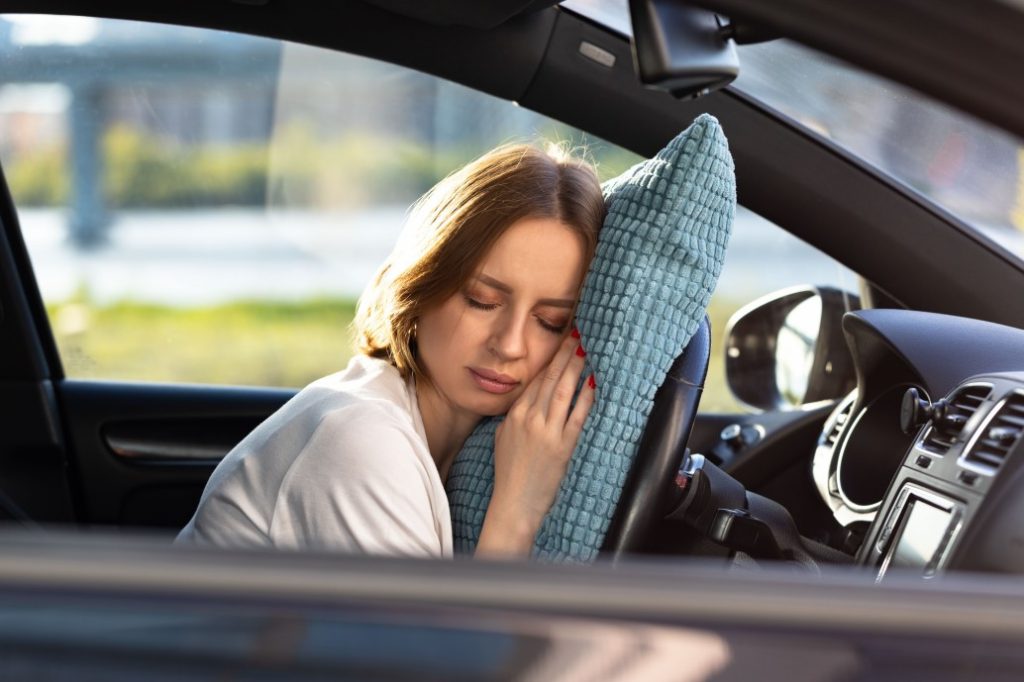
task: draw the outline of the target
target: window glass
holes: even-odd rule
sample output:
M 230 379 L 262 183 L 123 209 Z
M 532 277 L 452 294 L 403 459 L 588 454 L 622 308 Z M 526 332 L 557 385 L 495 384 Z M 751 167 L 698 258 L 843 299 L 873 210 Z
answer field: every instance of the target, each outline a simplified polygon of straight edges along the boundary
M 298 386 L 343 367 L 351 353 L 349 326 L 359 294 L 391 248 L 403 224 L 407 207 L 431 185 L 461 164 L 502 142 L 555 140 L 585 149 L 605 179 L 621 172 L 639 157 L 509 103 L 408 69 L 318 48 L 214 31 L 100 19 L 9 15 L 0 22 L 0 153 L 67 375 L 73 378 Z
M 828 256 L 742 206 L 738 209 L 723 269 L 709 311 L 712 333 L 711 358 L 704 392 L 701 399 L 701 409 L 705 411 L 726 412 L 749 410 L 734 398 L 728 388 L 724 372 L 725 333 L 728 319 L 740 308 L 765 295 L 796 285 L 830 286 L 856 294 L 859 284 L 857 275 Z
M 353 351 L 349 329 L 357 297 L 394 244 L 410 204 L 441 177 L 495 145 L 512 140 L 560 140 L 584 147 L 604 178 L 613 177 L 640 159 L 631 153 L 504 101 L 404 68 L 313 47 L 207 30 L 85 18 L 9 16 L 0 19 L 0 154 L 67 376 L 86 379 L 298 386 L 343 367 Z M 736 410 L 722 374 L 722 344 L 727 316 L 754 298 L 794 283 L 836 284 L 852 290 L 856 284 L 830 260 L 752 213 L 740 210 L 720 287 L 712 303 L 714 353 L 703 403 L 706 409 Z
M 755 98 L 813 132 L 841 146 L 961 219 L 968 227 L 1001 244 L 1019 258 L 1024 259 L 1024 140 L 899 84 L 874 75 L 842 61 L 787 40 L 776 40 L 764 43 L 739 46 L 740 75 L 732 86 Z M 561 5 L 627 36 L 633 35 L 627 0 L 569 0 Z
M 1021 139 L 900 85 L 865 72 L 836 59 L 788 41 L 775 41 L 765 44 L 740 46 L 741 74 L 734 85 L 842 147 L 959 217 L 968 227 L 1002 244 L 1019 258 L 1024 258 L 1024 146 Z

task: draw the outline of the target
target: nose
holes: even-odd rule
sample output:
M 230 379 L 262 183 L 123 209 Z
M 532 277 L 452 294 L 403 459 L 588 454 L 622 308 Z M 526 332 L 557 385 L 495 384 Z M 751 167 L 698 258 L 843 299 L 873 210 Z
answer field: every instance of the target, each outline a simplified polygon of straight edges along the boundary
M 527 349 L 526 335 L 528 319 L 528 315 L 511 312 L 496 319 L 496 325 L 492 332 L 490 343 L 490 351 L 503 361 L 510 361 L 520 359 L 526 355 Z

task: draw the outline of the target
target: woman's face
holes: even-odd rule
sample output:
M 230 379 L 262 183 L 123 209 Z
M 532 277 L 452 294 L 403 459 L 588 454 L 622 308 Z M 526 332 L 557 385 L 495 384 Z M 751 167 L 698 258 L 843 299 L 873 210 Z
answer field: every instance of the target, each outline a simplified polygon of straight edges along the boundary
M 463 289 L 443 303 L 420 316 L 417 329 L 418 358 L 438 393 L 454 408 L 482 416 L 504 414 L 537 373 L 548 364 L 572 323 L 571 316 L 586 267 L 583 238 L 562 222 L 548 218 L 526 218 L 515 223 L 505 231 L 484 258 L 475 276 L 465 283 Z

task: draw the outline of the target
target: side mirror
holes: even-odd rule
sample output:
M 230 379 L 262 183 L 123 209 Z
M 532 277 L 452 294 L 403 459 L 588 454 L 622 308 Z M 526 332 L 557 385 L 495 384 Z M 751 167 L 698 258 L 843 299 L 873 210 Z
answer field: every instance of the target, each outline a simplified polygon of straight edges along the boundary
M 762 410 L 788 409 L 803 404 L 845 396 L 857 385 L 852 360 L 842 331 L 841 320 L 845 313 L 860 308 L 859 297 L 834 288 L 808 286 L 783 290 L 758 300 L 738 311 L 729 320 L 726 331 L 725 364 L 728 385 L 736 398 L 746 404 Z

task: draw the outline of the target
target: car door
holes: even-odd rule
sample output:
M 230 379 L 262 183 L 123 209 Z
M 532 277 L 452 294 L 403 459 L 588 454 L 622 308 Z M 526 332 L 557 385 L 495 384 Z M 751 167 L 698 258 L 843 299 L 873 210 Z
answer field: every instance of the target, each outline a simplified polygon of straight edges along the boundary
M 356 297 L 399 234 L 407 205 L 459 161 L 513 135 L 555 125 L 503 102 L 407 69 L 282 41 L 166 25 L 75 17 L 11 15 L 4 18 L 5 168 L 12 196 L 5 207 L 7 326 L 11 352 L 7 418 L 11 419 L 9 462 L 10 515 L 40 520 L 176 528 L 190 517 L 206 480 L 221 456 L 307 382 L 343 368 L 352 351 L 349 330 Z M 437 114 L 420 115 L 419 104 L 434 107 Z M 445 108 L 462 113 L 460 120 L 444 114 Z
M 537 114 L 451 82 L 374 60 L 272 39 L 151 23 L 73 17 L 5 15 L 2 76 L 9 109 L 3 117 L 4 163 L 11 192 L 5 223 L 6 245 L 17 250 L 18 264 L 8 267 L 9 294 L 21 297 L 22 325 L 10 331 L 31 373 L 12 389 L 11 404 L 22 404 L 41 425 L 34 437 L 54 461 L 48 469 L 66 490 L 64 505 L 46 514 L 26 500 L 45 499 L 47 483 L 38 475 L 37 491 L 9 478 L 13 513 L 32 519 L 177 529 L 189 519 L 212 468 L 229 449 L 306 383 L 344 367 L 353 348 L 349 327 L 359 295 L 403 227 L 406 209 L 418 196 L 460 163 L 513 136 L 587 144 L 608 178 L 639 158 Z M 18 392 L 36 392 L 44 397 L 30 406 Z
M 605 177 L 614 176 L 640 157 L 500 100 L 440 79 L 376 61 L 270 39 L 156 24 L 75 17 L 6 16 L 4 165 L 12 195 L 5 222 L 6 246 L 18 252 L 8 265 L 9 294 L 21 297 L 22 327 L 10 329 L 29 372 L 10 399 L 47 427 L 24 435 L 53 459 L 48 471 L 64 490 L 64 503 L 45 513 L 39 505 L 53 481 L 32 475 L 37 491 L 11 478 L 12 507 L 31 519 L 177 528 L 186 522 L 210 473 L 222 455 L 305 383 L 343 367 L 352 350 L 348 330 L 357 297 L 398 236 L 408 204 L 457 164 L 510 137 L 559 139 L 585 145 Z M 30 404 L 17 391 L 43 395 Z
M 925 287 L 917 276 L 942 268 L 905 241 L 937 219 L 885 181 L 741 95 L 719 92 L 697 102 L 680 102 L 636 84 L 624 36 L 555 9 L 517 22 L 485 39 L 508 49 L 479 53 L 480 33 L 426 27 L 361 6 L 350 9 L 350 25 L 329 41 L 319 36 L 313 14 L 300 23 L 296 36 L 423 68 L 506 98 L 498 101 L 439 79 L 327 50 L 228 33 L 51 16 L 11 22 L 5 89 L 11 108 L 2 160 L 14 200 L 4 224 L 13 254 L 9 277 L 24 309 L 12 342 L 36 358 L 28 386 L 47 400 L 16 401 L 49 429 L 36 438 L 54 459 L 47 470 L 66 483 L 65 504 L 49 517 L 91 523 L 177 527 L 186 520 L 217 458 L 306 381 L 344 366 L 346 324 L 361 282 L 365 282 L 399 228 L 405 204 L 458 163 L 510 136 L 552 135 L 582 142 L 581 128 L 648 155 L 704 108 L 720 117 L 733 144 L 742 202 L 754 210 L 740 214 L 733 249 L 774 229 L 784 254 L 762 260 L 805 282 L 784 253 L 805 248 L 794 234 L 837 261 L 818 254 L 841 286 L 852 288 L 854 275 L 833 265 L 843 261 L 906 305 L 1006 318 L 1017 313 L 992 303 L 972 284 L 949 278 Z M 702 451 L 716 447 L 722 428 L 738 420 L 720 370 L 713 371 L 692 444 Z M 777 413 L 768 428 L 784 436 L 795 419 L 800 425 L 798 441 L 784 439 L 765 451 L 807 456 L 824 414 Z M 998 281 L 1006 268 L 957 232 L 934 242 L 940 251 L 987 264 L 981 276 Z M 613 176 L 639 157 L 588 137 L 604 178 Z M 766 291 L 761 288 L 711 310 L 719 338 L 730 311 Z M 886 259 L 902 259 L 903 270 L 894 270 L 863 243 L 865 231 L 888 246 Z M 880 207 L 907 227 L 898 239 L 875 223 Z M 367 41 L 357 27 L 388 27 L 395 40 Z M 802 188 L 815 210 L 805 210 L 784 199 L 794 185 Z M 574 130 L 511 105 L 511 99 L 580 127 Z M 595 45 L 613 58 L 579 59 L 582 43 Z M 209 18 L 184 8 L 173 20 L 207 25 Z M 271 11 L 259 15 L 259 32 L 277 34 Z M 801 467 L 788 460 L 767 465 L 768 476 Z M 64 128 L 64 146 L 47 144 L 47 134 Z M 747 259 L 734 271 L 745 274 L 753 267 Z M 487 55 L 484 61 L 459 58 L 469 53 Z M 104 94 L 103 79 L 121 84 Z M 271 296 L 243 292 L 246 283 Z M 398 40 L 416 29 L 417 42 Z M 755 240 L 749 251 L 768 254 Z M 780 231 L 758 214 L 787 227 Z

